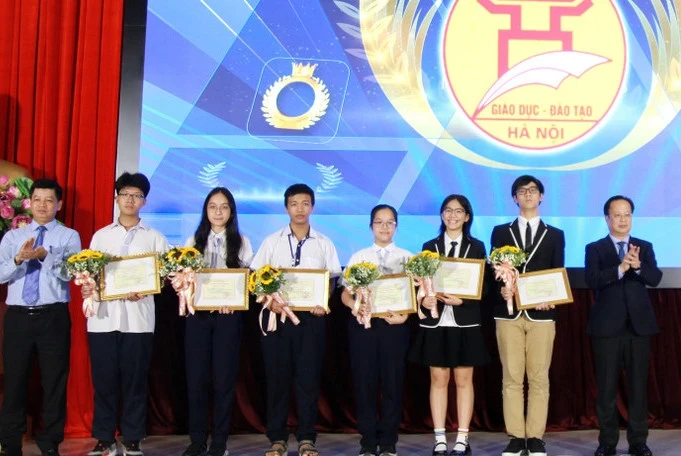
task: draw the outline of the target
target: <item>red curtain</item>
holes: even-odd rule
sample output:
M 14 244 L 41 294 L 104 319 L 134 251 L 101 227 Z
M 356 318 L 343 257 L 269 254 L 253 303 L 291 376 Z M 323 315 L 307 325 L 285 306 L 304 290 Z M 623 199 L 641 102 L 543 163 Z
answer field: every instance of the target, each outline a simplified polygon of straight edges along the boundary
M 65 223 L 79 232 L 84 246 L 88 245 L 95 228 L 110 223 L 113 209 L 113 187 L 115 168 L 123 11 L 123 0 L 2 0 L 0 10 L 0 138 L 1 158 L 24 166 L 34 178 L 47 177 L 56 179 L 64 189 L 64 211 L 57 216 Z M 72 328 L 71 370 L 69 378 L 67 432 L 69 436 L 89 436 L 92 416 L 92 393 L 84 318 L 80 310 L 79 291 L 73 288 L 72 293 L 76 298 L 71 302 Z
M 123 2 L 119 0 L 2 0 L 0 10 L 0 145 L 3 158 L 26 167 L 33 177 L 55 177 L 65 189 L 65 209 L 59 218 L 80 232 L 84 246 L 88 244 L 95 229 L 110 222 L 113 203 Z M 574 290 L 575 304 L 560 307 L 551 376 L 549 430 L 595 428 L 595 384 L 590 343 L 584 332 L 593 295 L 587 290 Z M 186 404 L 183 350 L 183 320 L 177 317 L 177 301 L 171 289 L 157 297 L 157 323 L 150 386 L 148 427 L 151 434 L 186 433 Z M 654 337 L 649 390 L 650 418 L 653 427 L 681 427 L 681 403 L 681 290 L 652 290 L 651 294 L 661 327 L 661 334 Z M 348 311 L 335 296 L 332 304 L 333 312 L 327 319 L 328 336 L 320 402 L 319 429 L 326 431 L 355 430 L 353 390 L 349 373 L 347 334 Z M 257 306 L 252 306 L 246 317 L 233 432 L 264 431 L 264 376 L 257 323 Z M 71 370 L 68 393 L 67 437 L 89 436 L 92 416 L 92 394 L 84 319 L 80 310 L 79 292 L 74 289 L 71 311 L 73 324 Z M 485 306 L 484 331 L 493 362 L 475 371 L 476 400 L 473 427 L 485 430 L 503 429 L 501 406 L 501 375 L 491 315 Z M 432 425 L 429 415 L 427 369 L 411 364 L 407 372 L 403 418 L 403 431 L 428 431 Z M 39 416 L 39 387 L 34 376 L 31 387 L 36 405 L 28 411 L 36 422 Z M 456 421 L 453 388 L 447 427 L 453 427 Z M 626 395 L 622 387 L 619 402 L 622 418 L 626 416 Z M 413 332 L 418 330 L 412 318 Z

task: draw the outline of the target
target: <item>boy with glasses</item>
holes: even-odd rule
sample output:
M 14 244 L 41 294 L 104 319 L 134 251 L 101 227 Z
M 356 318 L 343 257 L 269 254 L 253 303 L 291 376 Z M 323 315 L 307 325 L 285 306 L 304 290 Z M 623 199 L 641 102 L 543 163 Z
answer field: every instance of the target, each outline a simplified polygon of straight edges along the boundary
M 555 335 L 556 312 L 553 306 L 542 304 L 531 310 L 520 311 L 516 309 L 508 310 L 506 300 L 512 298 L 515 291 L 502 286 L 500 296 L 494 310 L 498 347 L 503 370 L 502 388 L 504 420 L 510 440 L 501 456 L 546 456 L 545 444 L 542 439 L 545 430 L 548 412 L 549 386 L 549 372 Z M 491 238 L 492 249 L 510 245 L 525 250 L 528 261 L 519 269 L 521 273 L 564 267 L 565 242 L 563 231 L 544 223 L 539 217 L 539 206 L 543 199 L 544 187 L 540 180 L 533 176 L 525 175 L 516 179 L 512 186 L 512 197 L 520 211 L 518 218 L 509 224 L 497 225 L 493 230 Z M 528 382 L 527 416 L 525 412 L 524 381 L 527 374 Z
M 123 439 L 124 455 L 133 456 L 143 456 L 139 442 L 146 436 L 147 394 L 147 381 L 151 357 L 155 322 L 154 298 L 150 295 L 142 296 L 136 293 L 130 293 L 123 299 L 97 302 L 98 298 L 93 288 L 81 287 L 83 298 L 91 297 L 95 299 L 95 315 L 88 318 L 87 325 L 94 396 L 94 412 L 92 434 L 98 441 L 88 456 L 112 456 L 118 454 L 115 437 L 121 394 L 123 406 L 120 425 Z M 168 251 L 168 243 L 164 235 L 143 223 L 139 215 L 150 189 L 150 184 L 145 175 L 138 173 L 132 174 L 125 172 L 115 182 L 116 200 L 120 215 L 115 222 L 97 231 L 92 238 L 90 248 L 115 256 L 124 256 Z

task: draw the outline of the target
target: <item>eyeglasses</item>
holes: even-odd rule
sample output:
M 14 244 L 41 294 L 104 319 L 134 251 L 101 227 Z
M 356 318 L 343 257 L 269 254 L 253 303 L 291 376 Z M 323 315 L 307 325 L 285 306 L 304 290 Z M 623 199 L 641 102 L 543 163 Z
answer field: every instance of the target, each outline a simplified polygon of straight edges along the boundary
M 451 209 L 453 208 L 446 208 L 443 212 L 444 214 L 449 215 L 455 215 L 460 216 L 466 214 L 466 213 L 465 209 L 459 208 Z
M 536 187 L 532 187 L 528 188 L 521 188 L 516 191 L 516 195 L 522 196 L 529 195 L 535 195 L 539 193 L 539 189 Z
M 372 224 L 373 226 L 387 228 L 391 228 L 395 227 L 397 223 L 394 221 L 385 221 L 387 222 L 379 221 L 374 221 Z
M 139 201 L 143 200 L 145 197 L 143 194 L 139 193 L 121 193 L 117 196 L 123 199 L 133 199 Z

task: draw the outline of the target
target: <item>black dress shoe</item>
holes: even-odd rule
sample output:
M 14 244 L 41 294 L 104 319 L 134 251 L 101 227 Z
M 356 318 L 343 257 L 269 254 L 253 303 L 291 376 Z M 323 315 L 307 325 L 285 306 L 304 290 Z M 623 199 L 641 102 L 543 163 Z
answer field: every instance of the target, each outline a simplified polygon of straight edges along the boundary
M 616 454 L 616 447 L 609 445 L 600 445 L 594 454 L 594 456 L 615 456 Z
M 640 443 L 642 444 L 635 444 L 630 446 L 628 452 L 630 456 L 653 456 L 653 452 L 649 449 L 645 443 Z
M 442 443 L 436 443 L 433 448 L 432 455 L 433 456 L 448 456 L 448 448 L 446 444 Z
M 457 442 L 453 448 L 449 456 L 470 456 L 472 453 L 472 451 L 469 444 L 467 442 L 465 445 L 464 449 L 461 449 L 462 445 L 462 444 Z

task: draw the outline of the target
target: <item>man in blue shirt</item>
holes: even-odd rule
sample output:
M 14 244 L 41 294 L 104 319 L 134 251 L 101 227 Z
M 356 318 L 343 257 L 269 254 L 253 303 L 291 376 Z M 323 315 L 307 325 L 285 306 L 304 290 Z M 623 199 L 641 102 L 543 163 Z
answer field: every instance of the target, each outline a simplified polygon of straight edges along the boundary
M 79 233 L 58 223 L 55 218 L 62 205 L 62 189 L 56 181 L 49 179 L 38 179 L 29 190 L 33 222 L 20 228 L 7 232 L 0 243 L 0 283 L 8 283 L 7 310 L 4 322 L 3 357 L 4 377 L 4 394 L 0 419 L 0 454 L 10 456 L 21 455 L 22 436 L 26 431 L 26 406 L 32 354 L 35 349 L 40 365 L 42 386 L 44 391 L 43 418 L 44 429 L 35 437 L 43 455 L 58 455 L 58 445 L 63 440 L 66 408 L 66 391 L 69 366 L 70 334 L 70 318 L 68 308 L 70 279 L 63 267 L 68 256 L 81 250 Z

